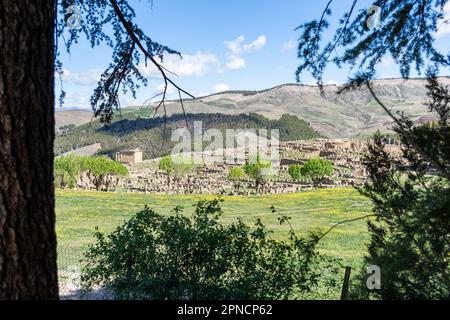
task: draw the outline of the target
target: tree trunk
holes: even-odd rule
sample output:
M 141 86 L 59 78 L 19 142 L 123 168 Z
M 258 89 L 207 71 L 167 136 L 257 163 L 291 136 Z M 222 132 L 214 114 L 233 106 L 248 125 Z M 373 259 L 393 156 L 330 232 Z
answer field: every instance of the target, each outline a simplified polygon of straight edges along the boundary
M 255 185 L 256 193 L 259 194 L 260 186 L 260 180 L 258 179 L 255 180 Z
M 168 194 L 170 193 L 171 181 L 170 175 L 168 173 L 167 182 L 168 180 L 167 184 L 168 188 L 167 190 L 167 194 Z
M 54 112 L 54 44 L 55 2 L 50 0 L 0 0 L 0 7 L 0 299 L 58 299 L 54 200 L 53 171 Z

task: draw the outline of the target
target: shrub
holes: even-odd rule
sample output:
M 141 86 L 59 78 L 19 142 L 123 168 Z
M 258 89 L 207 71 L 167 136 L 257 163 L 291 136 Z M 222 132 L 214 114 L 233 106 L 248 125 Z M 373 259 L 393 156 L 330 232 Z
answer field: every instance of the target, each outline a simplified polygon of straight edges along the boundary
M 171 174 L 173 173 L 174 169 L 174 164 L 171 156 L 164 156 L 160 161 L 158 165 L 158 168 L 163 171 L 166 172 L 167 176 L 167 181 L 168 189 L 170 189 Z
M 231 168 L 228 174 L 228 179 L 232 181 L 234 185 L 235 191 L 239 191 L 241 185 L 241 181 L 245 178 L 245 171 L 240 167 L 233 167 L 235 168 Z
M 256 157 L 249 162 L 247 160 L 244 166 L 244 171 L 250 179 L 251 178 L 255 183 L 255 189 L 257 194 L 260 190 L 262 186 L 263 190 L 266 183 L 267 185 L 267 180 L 270 176 L 272 165 L 272 163 L 268 160 L 263 159 L 258 153 Z
M 90 246 L 86 254 L 86 263 L 82 273 L 82 284 L 87 290 L 98 287 L 109 290 L 119 299 L 285 299 L 311 290 L 319 283 L 321 272 L 320 267 L 329 260 L 315 251 L 317 238 L 298 238 L 291 229 L 289 241 L 276 241 L 271 238 L 271 233 L 258 219 L 254 226 L 249 226 L 240 221 L 225 225 L 218 222 L 221 215 L 220 199 L 211 201 L 201 201 L 196 204 L 195 212 L 190 218 L 182 215 L 182 209 L 177 206 L 169 216 L 160 215 L 147 207 L 130 220 L 108 235 L 96 232 L 96 243 Z M 288 218 L 280 216 L 280 224 L 287 222 Z
M 120 163 L 103 156 L 98 156 L 94 157 L 80 157 L 79 160 L 81 171 L 86 173 L 89 179 L 98 191 L 104 186 L 108 192 L 112 182 L 112 177 L 117 176 L 125 176 L 128 174 L 128 170 L 125 166 Z
M 297 164 L 294 164 L 289 166 L 288 172 L 293 181 L 297 181 L 300 179 L 301 175 L 301 166 Z
M 305 162 L 302 168 L 301 166 L 300 175 L 310 177 L 312 181 L 315 188 L 319 187 L 323 179 L 327 176 L 331 176 L 333 172 L 333 165 L 331 161 L 319 157 L 317 158 L 312 158 Z
M 54 165 L 54 171 L 55 181 L 57 182 L 57 186 L 62 189 L 66 187 L 72 188 L 75 186 L 77 178 L 80 172 L 80 167 L 79 163 L 74 155 L 70 154 L 66 156 L 60 156 L 55 158 Z

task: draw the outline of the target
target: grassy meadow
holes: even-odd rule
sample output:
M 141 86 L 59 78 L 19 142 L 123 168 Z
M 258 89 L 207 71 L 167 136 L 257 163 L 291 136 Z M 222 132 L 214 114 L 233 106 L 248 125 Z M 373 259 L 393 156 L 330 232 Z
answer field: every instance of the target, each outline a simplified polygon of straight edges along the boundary
M 63 190 L 56 190 L 56 207 L 58 246 L 60 261 L 60 266 L 69 264 L 66 260 L 72 257 L 79 257 L 89 244 L 93 242 L 93 234 L 97 226 L 101 232 L 110 232 L 116 227 L 129 219 L 146 205 L 158 212 L 168 214 L 176 206 L 183 206 L 186 214 L 190 215 L 193 211 L 193 206 L 199 199 L 212 199 L 216 196 L 194 195 L 152 195 L 125 193 L 110 193 L 87 191 Z M 324 231 L 341 221 L 358 217 L 371 212 L 371 206 L 369 201 L 352 188 L 337 188 L 303 192 L 295 194 L 281 195 L 240 197 L 223 196 L 222 208 L 224 213 L 221 219 L 225 224 L 234 221 L 241 216 L 246 223 L 253 223 L 258 216 L 274 233 L 272 237 L 281 239 L 286 237 L 288 233 L 288 225 L 278 225 L 277 216 L 272 213 L 270 209 L 272 205 L 281 213 L 291 217 L 291 223 L 296 232 L 303 235 L 309 231 L 318 230 Z M 365 253 L 368 239 L 366 224 L 366 220 L 361 220 L 338 226 L 322 240 L 320 247 L 322 252 L 332 256 L 341 258 L 345 264 L 357 267 Z M 77 260 L 70 263 L 76 264 Z

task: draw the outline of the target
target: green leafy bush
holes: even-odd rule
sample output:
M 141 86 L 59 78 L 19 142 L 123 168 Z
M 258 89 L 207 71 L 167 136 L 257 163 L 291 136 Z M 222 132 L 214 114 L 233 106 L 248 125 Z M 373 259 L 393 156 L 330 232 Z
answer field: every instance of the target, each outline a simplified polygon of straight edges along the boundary
M 331 161 L 318 157 L 316 158 L 312 158 L 305 162 L 305 164 L 301 167 L 300 171 L 300 175 L 308 177 L 311 179 L 315 188 L 319 187 L 323 179 L 328 176 L 331 176 L 333 172 L 333 165 Z
M 169 176 L 174 170 L 174 164 L 171 156 L 165 156 L 160 160 L 159 165 L 158 164 L 159 169 L 165 171 Z
M 297 164 L 294 164 L 289 166 L 288 172 L 293 181 L 297 181 L 300 179 L 301 175 L 301 166 Z
M 92 183 L 95 187 L 97 191 L 101 190 L 102 186 L 105 186 L 106 190 L 108 191 L 112 183 L 111 178 L 115 176 L 126 176 L 128 173 L 128 169 L 124 165 L 120 163 L 103 156 L 99 156 L 95 157 L 80 157 L 78 160 L 80 164 L 81 171 L 86 173 L 87 176 Z
M 80 172 L 80 165 L 77 159 L 78 158 L 70 154 L 66 156 L 62 156 L 55 158 L 54 165 L 54 171 L 55 181 L 58 187 L 62 189 L 67 187 L 72 188 L 75 186 L 77 177 Z
M 252 179 L 255 183 L 256 194 L 262 189 L 263 189 L 267 183 L 268 178 L 269 179 L 271 174 L 272 162 L 268 160 L 263 159 L 260 154 L 257 154 L 255 158 L 245 162 L 244 171 L 250 179 Z
M 228 179 L 232 181 L 234 185 L 235 191 L 239 191 L 241 185 L 241 181 L 245 178 L 246 174 L 243 168 L 239 167 L 233 167 L 235 168 L 231 168 L 228 174 Z
M 128 175 L 128 169 L 122 164 L 103 156 L 92 157 L 86 156 L 81 157 L 70 154 L 68 155 L 55 158 L 54 167 L 54 172 L 56 185 L 60 188 L 63 189 L 67 187 L 71 188 L 75 187 L 77 180 L 81 174 L 85 173 L 91 183 L 95 186 L 96 190 L 100 190 L 103 186 L 107 192 L 114 183 L 113 178 L 115 177 Z
M 299 238 L 291 229 L 289 241 L 278 241 L 271 238 L 271 233 L 258 219 L 254 226 L 249 226 L 240 221 L 225 225 L 218 222 L 222 212 L 219 199 L 211 201 L 201 201 L 196 204 L 195 212 L 190 218 L 182 215 L 182 209 L 177 206 L 169 216 L 160 215 L 147 207 L 130 220 L 108 235 L 96 232 L 96 242 L 87 250 L 85 265 L 82 274 L 82 284 L 87 290 L 100 287 L 108 290 L 119 299 L 284 299 L 313 290 L 321 280 L 322 268 L 329 268 L 332 261 L 316 252 L 317 237 Z M 279 220 L 281 224 L 289 222 L 287 217 L 280 216 Z

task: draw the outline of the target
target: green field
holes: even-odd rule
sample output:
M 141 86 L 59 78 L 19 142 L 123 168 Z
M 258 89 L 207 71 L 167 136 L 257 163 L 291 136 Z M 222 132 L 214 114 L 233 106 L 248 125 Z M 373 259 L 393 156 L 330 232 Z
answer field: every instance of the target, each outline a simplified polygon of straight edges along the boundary
M 102 232 L 110 232 L 118 225 L 129 219 L 146 205 L 158 212 L 168 214 L 176 206 L 184 206 L 186 214 L 191 214 L 193 210 L 193 204 L 200 199 L 213 199 L 215 196 L 183 195 L 150 195 L 126 193 L 109 193 L 85 191 L 75 191 L 57 190 L 56 195 L 56 206 L 58 246 L 60 267 L 77 263 L 73 257 L 80 257 L 82 253 L 93 240 L 93 234 L 97 225 Z M 269 210 L 272 205 L 280 212 L 291 217 L 291 223 L 296 232 L 304 234 L 309 231 L 318 230 L 325 231 L 336 223 L 344 220 L 358 217 L 371 212 L 371 206 L 369 201 L 352 188 L 341 188 L 337 189 L 325 189 L 288 195 L 237 197 L 224 196 L 222 221 L 226 223 L 234 221 L 241 216 L 246 223 L 253 223 L 259 216 L 265 225 L 274 231 L 274 238 L 282 238 L 287 236 L 288 230 L 286 225 L 280 226 L 276 216 Z M 320 248 L 322 252 L 342 259 L 345 264 L 357 267 L 365 253 L 368 237 L 365 219 L 339 226 L 323 239 Z

